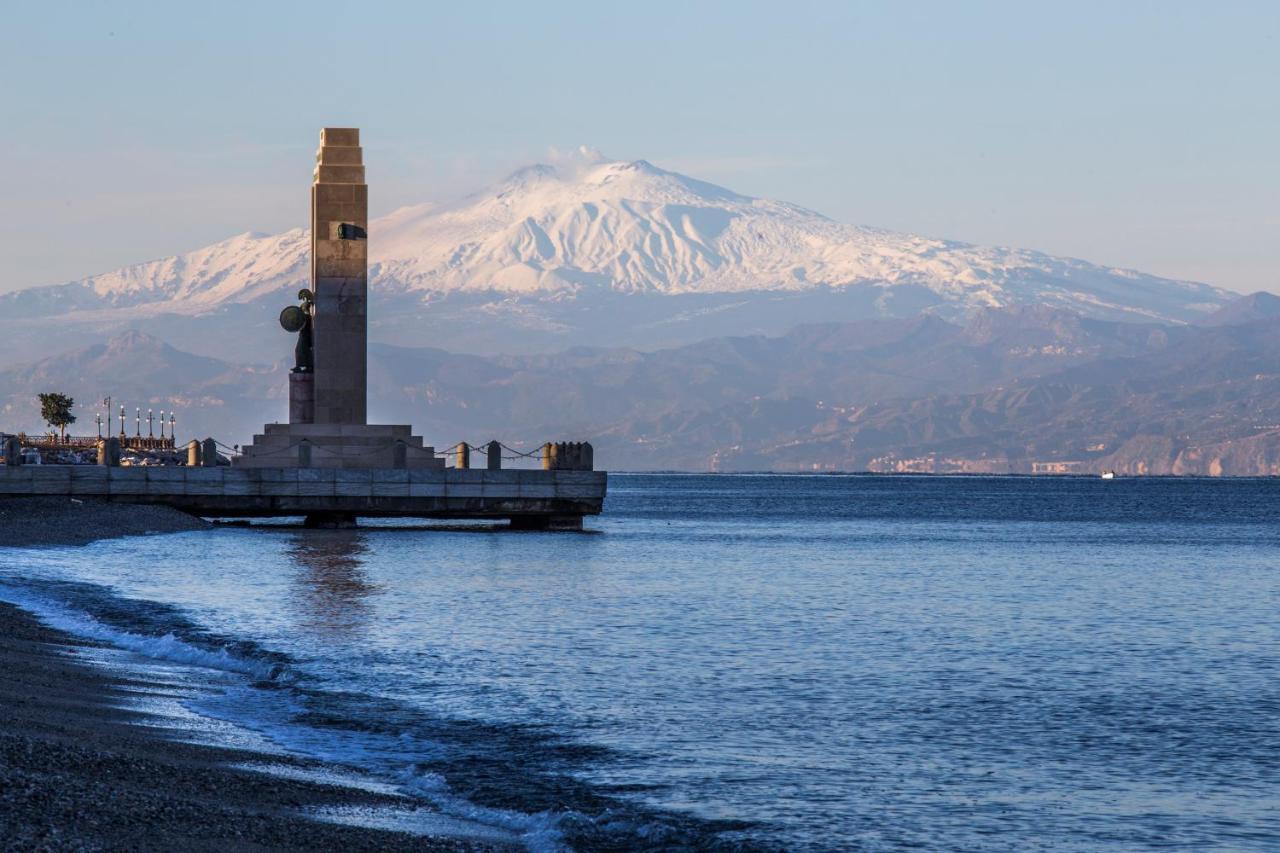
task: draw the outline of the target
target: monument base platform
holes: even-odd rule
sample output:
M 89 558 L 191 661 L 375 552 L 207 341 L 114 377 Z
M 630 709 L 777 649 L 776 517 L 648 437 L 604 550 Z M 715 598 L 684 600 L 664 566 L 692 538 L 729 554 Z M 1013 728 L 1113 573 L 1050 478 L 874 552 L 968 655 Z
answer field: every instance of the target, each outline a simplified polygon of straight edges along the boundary
M 262 434 L 255 435 L 252 443 L 241 448 L 242 455 L 233 459 L 233 466 L 244 468 L 277 468 L 286 467 L 331 469 L 444 469 L 444 460 L 436 457 L 434 447 L 424 445 L 421 437 L 412 435 L 412 428 L 406 425 L 318 424 L 267 424 Z

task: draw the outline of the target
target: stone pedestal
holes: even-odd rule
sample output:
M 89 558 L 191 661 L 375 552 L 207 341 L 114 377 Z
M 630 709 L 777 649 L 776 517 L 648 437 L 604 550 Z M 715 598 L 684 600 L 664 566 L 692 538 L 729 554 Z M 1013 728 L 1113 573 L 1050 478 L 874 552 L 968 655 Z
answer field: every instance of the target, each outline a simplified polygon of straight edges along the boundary
M 264 433 L 255 435 L 253 443 L 242 448 L 242 454 L 233 463 L 239 467 L 285 467 L 353 469 L 370 468 L 393 469 L 444 469 L 445 459 L 436 457 L 434 447 L 424 445 L 421 437 L 413 435 L 408 425 L 318 424 L 272 424 L 264 426 Z
M 289 417 L 290 423 L 303 424 L 310 424 L 314 422 L 314 373 L 293 371 L 289 375 Z

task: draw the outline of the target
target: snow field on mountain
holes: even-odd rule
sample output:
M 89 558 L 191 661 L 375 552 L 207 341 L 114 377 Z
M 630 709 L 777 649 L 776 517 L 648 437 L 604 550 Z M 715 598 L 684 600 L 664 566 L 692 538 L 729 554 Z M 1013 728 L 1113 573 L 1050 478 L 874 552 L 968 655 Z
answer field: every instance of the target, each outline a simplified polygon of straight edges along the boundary
M 802 292 L 823 288 L 914 286 L 930 292 L 951 314 L 1018 304 L 1052 304 L 1088 313 L 1132 315 L 1136 319 L 1184 321 L 1223 305 L 1228 295 L 1207 285 L 1170 280 L 1024 250 L 983 247 L 839 223 L 793 204 L 753 198 L 642 162 L 615 162 L 590 158 L 564 166 L 528 166 L 492 187 L 449 205 L 422 204 L 398 210 L 370 223 L 370 272 L 374 287 L 403 294 L 491 293 L 532 300 L 574 298 L 593 293 L 667 295 Z M 76 296 L 93 298 L 102 309 L 137 307 L 188 315 L 289 292 L 307 281 L 308 232 L 296 229 L 275 236 L 243 234 L 193 252 L 131 266 L 71 284 Z

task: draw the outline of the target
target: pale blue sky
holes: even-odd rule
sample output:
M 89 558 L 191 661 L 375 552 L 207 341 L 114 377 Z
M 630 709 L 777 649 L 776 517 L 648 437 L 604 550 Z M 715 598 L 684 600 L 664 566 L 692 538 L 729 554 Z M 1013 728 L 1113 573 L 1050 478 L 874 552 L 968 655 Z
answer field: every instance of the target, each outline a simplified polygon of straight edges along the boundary
M 577 3 L 76 3 L 3 1 L 4 49 L 0 53 L 0 191 L 9 214 L 0 230 L 0 290 L 55 283 L 194 248 L 246 230 L 276 231 L 305 224 L 316 131 L 325 124 L 362 127 L 375 216 L 407 203 L 450 199 L 559 149 L 589 144 L 618 159 L 644 159 L 752 194 L 789 200 L 842 220 L 983 243 L 1027 247 L 1245 290 L 1280 290 L 1280 4 L 1274 3 Z

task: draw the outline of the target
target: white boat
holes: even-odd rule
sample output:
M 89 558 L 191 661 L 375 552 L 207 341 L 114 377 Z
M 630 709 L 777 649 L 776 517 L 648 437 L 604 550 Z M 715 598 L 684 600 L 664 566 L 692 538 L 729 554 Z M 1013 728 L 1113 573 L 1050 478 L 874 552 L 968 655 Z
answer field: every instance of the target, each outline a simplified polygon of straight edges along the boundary
M 1109 470 L 1104 472 L 1100 475 L 1102 479 L 1107 480 L 1115 479 L 1116 474 L 1113 470 Z

